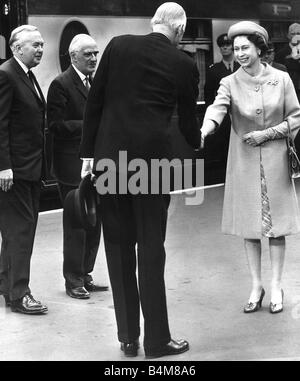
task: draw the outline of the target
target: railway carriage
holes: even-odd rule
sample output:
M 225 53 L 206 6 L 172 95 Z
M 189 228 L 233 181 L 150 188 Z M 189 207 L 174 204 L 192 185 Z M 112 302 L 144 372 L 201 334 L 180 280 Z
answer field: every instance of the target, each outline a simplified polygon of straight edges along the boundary
M 11 30 L 20 25 L 26 23 L 34 25 L 38 27 L 45 41 L 44 55 L 40 65 L 35 70 L 43 91 L 46 96 L 49 85 L 54 78 L 69 65 L 68 47 L 73 36 L 79 33 L 89 33 L 97 42 L 101 53 L 106 45 L 113 36 L 124 34 L 145 34 L 150 32 L 149 22 L 157 7 L 165 1 L 158 0 L 9 0 L 0 0 L 0 60 L 3 61 L 11 56 L 8 41 Z M 221 58 L 216 41 L 217 36 L 225 32 L 232 23 L 245 19 L 258 22 L 267 29 L 274 44 L 277 49 L 287 42 L 287 32 L 289 24 L 296 21 L 300 21 L 300 2 L 296 0 L 192 0 L 179 0 L 178 2 L 185 8 L 188 19 L 186 31 L 180 48 L 195 59 L 200 73 L 198 108 L 200 122 L 205 110 L 204 93 L 205 74 L 207 67 Z M 213 138 L 211 144 L 206 149 L 207 158 L 206 167 L 206 184 L 224 181 L 224 173 L 218 173 L 219 164 L 218 159 L 218 153 L 214 151 Z M 174 132 L 174 146 L 178 157 L 198 157 L 185 143 L 175 127 Z M 55 179 L 51 178 L 50 170 L 51 156 L 51 138 L 46 130 L 47 173 L 45 175 L 45 189 L 51 189 L 55 184 Z

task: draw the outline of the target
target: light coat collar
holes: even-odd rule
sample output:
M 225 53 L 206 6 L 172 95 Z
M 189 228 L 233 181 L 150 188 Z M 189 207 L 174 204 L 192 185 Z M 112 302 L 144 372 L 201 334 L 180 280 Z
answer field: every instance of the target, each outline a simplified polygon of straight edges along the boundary
M 275 69 L 274 69 L 269 65 L 266 63 L 262 63 L 265 67 L 262 73 L 257 77 L 249 75 L 241 66 L 233 75 L 236 75 L 237 79 L 250 85 L 254 84 L 258 84 L 262 85 L 267 82 L 271 79 L 270 77 L 275 75 L 276 74 Z

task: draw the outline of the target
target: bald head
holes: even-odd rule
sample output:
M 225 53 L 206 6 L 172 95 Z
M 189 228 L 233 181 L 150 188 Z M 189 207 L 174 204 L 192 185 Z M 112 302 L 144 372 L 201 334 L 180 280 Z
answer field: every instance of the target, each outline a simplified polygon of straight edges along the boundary
M 89 75 L 95 71 L 97 62 L 97 56 L 99 52 L 97 45 L 94 39 L 90 36 L 86 34 L 77 34 L 72 40 L 69 47 L 69 53 L 72 64 L 80 71 L 85 75 Z
M 300 35 L 300 24 L 298 23 L 294 23 L 290 25 L 288 31 L 288 36 L 289 40 L 292 40 L 293 37 L 297 35 Z
M 178 44 L 182 38 L 185 30 L 187 18 L 184 9 L 178 4 L 174 2 L 166 2 L 161 5 L 156 11 L 151 21 L 151 25 L 154 32 L 159 32 L 164 34 L 170 39 L 173 44 Z
M 72 52 L 75 52 L 80 50 L 85 46 L 90 44 L 95 45 L 96 45 L 96 42 L 95 41 L 90 35 L 86 34 L 78 34 L 76 35 L 75 35 L 71 42 L 69 46 L 69 54 L 71 55 Z

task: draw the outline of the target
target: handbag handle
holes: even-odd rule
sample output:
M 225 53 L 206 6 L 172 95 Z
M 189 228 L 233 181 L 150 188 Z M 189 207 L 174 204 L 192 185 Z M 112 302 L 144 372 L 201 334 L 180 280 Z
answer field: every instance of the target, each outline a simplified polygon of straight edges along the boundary
M 294 142 L 294 140 L 292 136 L 290 126 L 288 121 L 286 119 L 288 130 L 287 142 L 288 148 L 293 147 L 296 153 L 296 148 Z

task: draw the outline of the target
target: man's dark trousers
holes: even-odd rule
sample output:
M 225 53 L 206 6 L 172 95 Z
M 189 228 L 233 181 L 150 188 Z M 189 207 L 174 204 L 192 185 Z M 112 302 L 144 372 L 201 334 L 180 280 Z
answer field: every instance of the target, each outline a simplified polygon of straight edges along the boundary
M 9 295 L 10 300 L 16 300 L 22 298 L 25 294 L 30 293 L 29 285 L 30 271 L 30 264 L 38 216 L 40 192 L 40 182 L 21 180 L 15 179 L 12 188 L 7 192 L 0 190 L 0 208 L 1 212 L 0 219 L 0 229 L 2 236 L 2 242 L 0 262 L 0 294 Z
M 90 273 L 93 271 L 99 246 L 101 230 L 101 222 L 97 220 L 97 224 L 95 228 L 90 230 L 85 230 L 77 227 L 73 227 L 73 222 L 69 214 L 64 209 L 63 214 L 63 232 L 64 236 L 63 243 L 64 241 L 63 253 L 64 257 L 63 268 L 63 273 L 67 287 L 73 288 L 84 286 L 84 283 L 92 280 Z M 58 183 L 60 196 L 63 203 L 68 193 L 73 190 L 78 188 L 75 186 Z
M 142 310 L 144 317 L 144 346 L 147 351 L 169 342 L 171 338 L 168 323 L 164 278 L 165 256 L 164 244 L 166 231 L 167 217 L 167 212 L 170 200 L 170 195 L 105 195 L 100 198 L 105 247 L 114 301 L 118 330 L 118 338 L 120 342 L 132 342 L 140 336 L 139 313 L 140 309 L 139 300 L 140 296 Z M 139 290 L 137 285 L 136 272 L 136 254 L 135 247 L 137 243 L 137 249 Z

